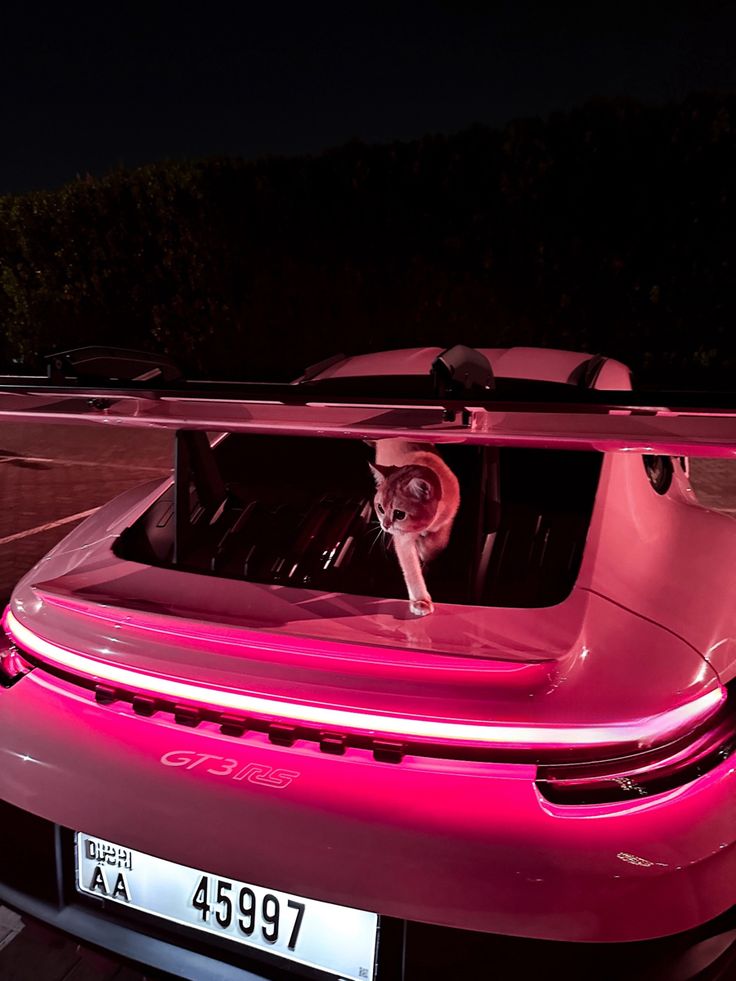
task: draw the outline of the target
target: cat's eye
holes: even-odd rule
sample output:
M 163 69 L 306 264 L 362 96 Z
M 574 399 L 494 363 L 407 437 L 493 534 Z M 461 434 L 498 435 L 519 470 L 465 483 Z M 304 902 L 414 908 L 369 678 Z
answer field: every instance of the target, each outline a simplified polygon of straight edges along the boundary
M 377 504 L 376 506 L 378 511 L 380 514 L 384 514 L 384 509 L 381 504 Z
M 393 520 L 399 521 L 403 520 L 406 516 L 406 512 L 399 510 L 394 510 L 393 515 Z

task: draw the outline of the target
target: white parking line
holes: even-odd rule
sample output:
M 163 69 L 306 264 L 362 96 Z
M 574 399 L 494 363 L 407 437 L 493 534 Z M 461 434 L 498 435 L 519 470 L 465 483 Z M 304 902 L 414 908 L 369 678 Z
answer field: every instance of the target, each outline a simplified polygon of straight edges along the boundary
M 0 546 L 7 544 L 14 541 L 56 528 L 65 524 L 80 520 L 87 517 L 96 512 L 99 508 L 93 508 L 88 510 L 64 517 L 53 522 L 48 523 L 10 535 L 0 539 Z
M 117 469 L 128 471 L 140 471 L 161 474 L 167 473 L 167 467 L 155 467 L 132 464 L 124 464 L 107 462 L 35 457 L 16 455 L 18 456 L 0 456 L 0 463 L 10 462 L 41 463 L 53 464 L 65 466 L 74 466 Z

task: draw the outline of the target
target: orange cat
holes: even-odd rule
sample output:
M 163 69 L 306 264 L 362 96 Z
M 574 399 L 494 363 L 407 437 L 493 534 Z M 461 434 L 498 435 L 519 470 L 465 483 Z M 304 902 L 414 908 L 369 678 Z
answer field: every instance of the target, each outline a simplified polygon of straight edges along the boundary
M 383 530 L 392 535 L 397 556 L 409 594 L 411 612 L 419 617 L 432 613 L 434 608 L 424 580 L 422 566 L 446 547 L 460 500 L 459 484 L 454 474 L 436 452 L 423 446 L 396 439 L 389 439 L 376 442 L 376 464 L 370 466 L 376 482 L 375 508 Z

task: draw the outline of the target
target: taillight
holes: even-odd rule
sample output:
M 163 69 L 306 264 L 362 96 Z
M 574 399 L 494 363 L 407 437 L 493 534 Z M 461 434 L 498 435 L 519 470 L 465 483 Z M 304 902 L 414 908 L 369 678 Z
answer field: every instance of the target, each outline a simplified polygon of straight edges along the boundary
M 0 687 L 8 688 L 30 671 L 32 667 L 21 655 L 10 639 L 0 633 Z
M 572 805 L 588 805 L 641 799 L 682 786 L 702 776 L 736 753 L 736 690 L 731 690 L 716 715 L 692 732 L 656 749 L 602 762 L 538 766 L 537 786 L 544 797 L 554 803 Z

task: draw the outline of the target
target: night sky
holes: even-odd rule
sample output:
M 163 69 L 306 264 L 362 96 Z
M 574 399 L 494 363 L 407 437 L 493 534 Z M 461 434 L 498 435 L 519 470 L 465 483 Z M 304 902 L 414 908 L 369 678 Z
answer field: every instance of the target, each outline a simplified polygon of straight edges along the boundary
M 614 5 L 578 4 L 529 3 L 442 2 L 438 0 L 387 4 L 216 4 L 201 0 L 196 4 L 101 4 L 92 9 L 64 5 L 4 7 L 0 48 L 2 151 L 0 155 L 0 194 L 54 187 L 87 172 L 98 175 L 117 165 L 132 166 L 163 159 L 211 156 L 310 153 L 357 138 L 371 143 L 410 138 L 429 132 L 452 132 L 476 122 L 500 126 L 512 118 L 566 110 L 596 96 L 629 96 L 652 104 L 678 100 L 697 90 L 736 90 L 736 4 L 671 2 L 663 12 L 625 0 Z

